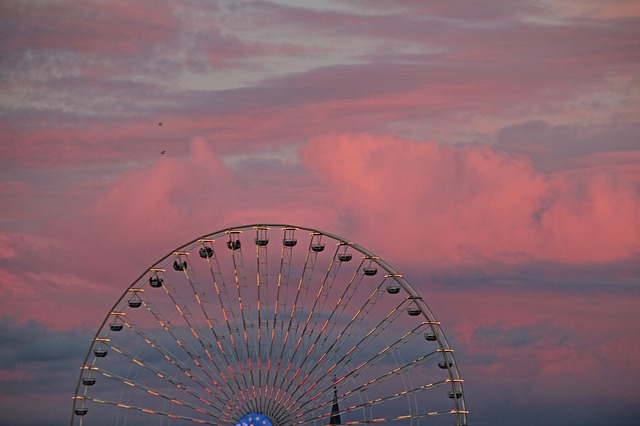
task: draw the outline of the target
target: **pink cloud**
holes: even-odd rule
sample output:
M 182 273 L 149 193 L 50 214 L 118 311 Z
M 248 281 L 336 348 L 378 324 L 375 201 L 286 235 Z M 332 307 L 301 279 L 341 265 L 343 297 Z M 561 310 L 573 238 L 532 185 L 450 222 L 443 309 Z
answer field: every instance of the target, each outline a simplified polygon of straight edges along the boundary
M 0 258 L 6 259 L 10 259 L 16 257 L 16 251 L 12 243 L 11 238 L 8 234 L 4 233 L 0 233 Z
M 568 404 L 583 403 L 596 395 L 601 398 L 603 393 L 594 393 L 593 389 L 626 389 L 614 397 L 623 404 L 637 404 L 640 391 L 636 378 L 640 372 L 640 333 L 635 325 L 640 318 L 640 307 L 633 288 L 613 290 L 610 283 L 588 288 L 582 282 L 556 278 L 551 286 L 540 283 L 540 275 L 519 283 L 484 283 L 476 285 L 434 285 L 426 283 L 418 288 L 442 323 L 454 350 L 465 384 L 469 406 L 474 408 L 473 413 L 480 416 L 486 404 L 498 404 L 502 397 L 519 406 L 527 405 L 531 399 L 542 400 L 551 404 L 558 398 Z
M 188 145 L 186 152 L 169 148 L 165 154 L 154 153 L 155 162 L 143 163 L 114 177 L 86 175 L 87 181 L 75 182 L 69 188 L 58 188 L 54 195 L 34 184 L 5 185 L 4 193 L 13 200 L 12 205 L 41 205 L 42 201 L 32 201 L 47 196 L 47 214 L 37 216 L 37 226 L 28 233 L 8 232 L 0 234 L 0 255 L 9 260 L 5 267 L 0 266 L 0 311 L 22 320 L 35 319 L 55 329 L 66 329 L 95 316 L 95 312 L 106 312 L 117 297 L 144 269 L 178 246 L 207 233 L 226 227 L 254 223 L 291 223 L 329 229 L 340 220 L 330 204 L 324 205 L 328 197 L 323 190 L 308 183 L 301 187 L 301 182 L 269 169 L 236 171 L 227 168 L 208 141 L 196 137 Z M 13 212 L 6 220 L 16 218 Z
M 78 245 L 77 235 L 71 234 L 58 238 L 53 235 L 35 235 L 13 232 L 15 233 L 3 233 L 0 239 L 0 253 L 8 252 L 9 257 L 0 258 L 0 314 L 24 322 L 34 319 L 52 329 L 60 330 L 84 326 L 86 318 L 95 317 L 95 312 L 106 312 L 122 289 L 109 288 L 105 283 L 111 277 L 104 270 L 111 266 L 101 258 L 100 244 L 94 242 L 84 245 L 84 250 L 79 252 L 74 247 Z
M 464 369 L 470 374 L 491 375 L 498 372 L 514 377 L 540 377 L 553 378 L 561 375 L 580 377 L 588 373 L 593 381 L 608 381 L 610 376 L 627 374 L 633 376 L 640 373 L 640 345 L 634 319 L 638 319 L 638 301 L 625 294 L 606 293 L 586 294 L 557 289 L 484 287 L 480 288 L 468 288 L 464 291 L 445 291 L 437 295 L 441 302 L 438 309 L 443 310 L 464 306 L 464 315 L 450 319 L 448 333 L 453 336 L 469 363 Z M 611 357 L 611 348 L 615 348 L 618 357 Z M 480 360 L 488 357 L 493 361 L 483 364 Z
M 155 164 L 124 174 L 116 180 L 106 194 L 98 199 L 88 213 L 95 223 L 109 223 L 108 227 L 119 230 L 118 235 L 135 233 L 143 223 L 144 228 L 151 233 L 165 233 L 169 230 L 178 233 L 184 222 L 206 214 L 204 210 L 210 207 L 209 214 L 213 214 L 223 206 L 216 206 L 217 192 L 230 184 L 230 175 L 220 159 L 209 149 L 202 139 L 195 139 L 191 142 L 187 157 L 177 156 L 170 150 L 164 155 L 159 155 L 159 159 Z M 116 218 L 115 222 L 108 218 Z
M 0 253 L 19 260 L 21 268 L 34 261 L 42 270 L 19 275 L 13 267 L 4 270 L 6 307 L 28 304 L 40 308 L 23 312 L 27 317 L 37 311 L 39 320 L 65 323 L 55 306 L 63 299 L 74 306 L 67 311 L 77 317 L 91 314 L 92 304 L 73 303 L 92 294 L 111 294 L 98 303 L 107 303 L 144 269 L 170 250 L 199 236 L 229 226 L 257 223 L 285 223 L 316 228 L 347 237 L 380 255 L 397 266 L 414 262 L 439 268 L 485 267 L 488 275 L 506 265 L 517 268 L 540 261 L 570 264 L 627 260 L 638 253 L 640 203 L 636 192 L 638 156 L 631 153 L 612 153 L 586 157 L 582 168 L 546 174 L 537 171 L 526 156 L 507 153 L 480 146 L 459 146 L 404 140 L 391 136 L 342 134 L 313 139 L 300 149 L 302 165 L 295 168 L 270 168 L 250 163 L 230 170 L 207 140 L 195 137 L 180 156 L 171 151 L 114 178 L 85 182 L 83 191 L 74 186 L 65 190 L 77 195 L 48 205 L 51 214 L 40 223 L 41 235 L 35 238 L 6 233 L 0 239 Z M 38 187 L 24 186 L 8 195 L 26 201 L 40 192 Z M 44 300 L 35 296 L 45 282 L 50 296 Z M 52 253 L 75 253 L 71 256 L 55 257 Z M 23 315 L 18 307 L 13 314 Z
M 358 135 L 338 135 L 314 139 L 301 151 L 304 163 L 316 171 L 319 180 L 330 187 L 343 209 L 358 217 L 358 229 L 379 229 L 384 241 L 400 240 L 407 253 L 414 253 L 431 262 L 445 262 L 449 264 L 479 264 L 489 261 L 510 263 L 549 261 L 574 263 L 610 261 L 629 258 L 637 254 L 640 246 L 640 198 L 635 191 L 638 175 L 628 176 L 628 166 L 612 164 L 603 167 L 544 175 L 534 170 L 527 157 L 499 152 L 487 147 L 438 145 L 434 142 L 421 142 L 402 140 L 391 136 L 379 137 L 362 134 Z M 629 152 L 629 162 L 636 165 L 640 159 Z M 365 212 L 376 212 L 371 217 Z

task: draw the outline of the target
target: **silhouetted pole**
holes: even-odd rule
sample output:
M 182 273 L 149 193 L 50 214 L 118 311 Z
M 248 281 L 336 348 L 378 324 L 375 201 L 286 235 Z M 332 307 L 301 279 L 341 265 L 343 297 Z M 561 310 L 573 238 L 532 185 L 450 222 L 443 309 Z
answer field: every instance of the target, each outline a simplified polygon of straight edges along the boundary
M 333 391 L 334 389 L 333 401 L 332 410 L 329 424 L 341 424 L 340 410 L 339 409 L 337 391 L 337 387 L 334 385 Z

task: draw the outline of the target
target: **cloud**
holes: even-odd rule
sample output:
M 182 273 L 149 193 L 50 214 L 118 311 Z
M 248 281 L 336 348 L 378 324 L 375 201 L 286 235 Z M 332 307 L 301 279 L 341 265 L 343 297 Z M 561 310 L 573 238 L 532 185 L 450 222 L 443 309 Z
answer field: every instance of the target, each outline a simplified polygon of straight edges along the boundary
M 594 165 L 604 160 L 603 164 L 610 164 L 614 158 L 605 159 L 602 154 L 610 152 L 619 158 L 615 161 L 620 163 L 634 160 L 639 123 L 619 121 L 605 124 L 579 125 L 554 125 L 542 120 L 534 120 L 512 125 L 500 129 L 497 133 L 494 146 L 498 150 L 527 155 L 538 170 L 545 172 L 551 172 L 564 169 L 584 168 L 586 162 L 590 162 Z
M 341 235 L 367 247 L 395 265 L 423 264 L 430 276 L 491 277 L 528 271 L 540 263 L 574 265 L 627 262 L 638 254 L 638 236 L 637 155 L 629 152 L 595 153 L 572 160 L 581 167 L 547 173 L 538 170 L 526 155 L 473 145 L 458 146 L 369 134 L 337 134 L 310 140 L 299 147 L 300 162 L 285 151 L 262 151 L 228 160 L 218 154 L 206 138 L 193 138 L 184 152 L 168 146 L 166 154 L 155 153 L 153 161 L 135 164 L 109 177 L 79 171 L 77 177 L 47 190 L 35 184 L 7 187 L 7 195 L 28 205 L 45 205 L 51 214 L 28 232 L 5 232 L 0 240 L 5 259 L 0 268 L 5 284 L 2 288 L 4 311 L 20 318 L 37 318 L 64 330 L 97 309 L 105 312 L 118 295 L 142 270 L 179 245 L 220 228 L 251 223 L 287 223 L 316 228 Z M 70 307 L 62 314 L 56 307 L 60 302 Z M 22 303 L 28 303 L 33 309 L 22 312 Z M 34 194 L 47 199 L 33 202 Z M 286 154 L 289 160 L 282 162 L 277 159 Z M 72 199 L 62 194 L 77 194 Z
M 493 1 L 458 4 L 407 0 L 400 3 L 328 2 L 291 6 L 292 1 L 246 2 L 57 1 L 23 2 L 10 0 L 0 3 L 1 70 L 0 163 L 0 229 L 0 363 L 2 418 L 13 424 L 43 424 L 69 417 L 72 382 L 78 374 L 74 348 L 83 353 L 84 326 L 105 315 L 119 295 L 145 268 L 179 245 L 220 228 L 259 222 L 299 224 L 341 235 L 369 248 L 411 278 L 443 324 L 460 363 L 474 424 L 514 423 L 571 424 L 631 423 L 637 416 L 638 335 L 637 260 L 640 248 L 637 64 L 639 9 L 633 0 L 568 2 Z
M 54 331 L 35 321 L 19 322 L 10 317 L 4 316 L 0 318 L 0 410 L 4 422 L 17 425 L 27 425 L 44 424 L 69 418 L 71 410 L 71 398 L 79 372 L 79 368 L 91 342 L 91 334 L 86 330 L 77 330 L 62 332 Z M 25 416 L 25 407 L 40 407 Z
M 481 285 L 463 280 L 440 283 L 427 280 L 417 283 L 419 290 L 443 325 L 456 357 L 464 382 L 467 403 L 473 418 L 486 425 L 509 416 L 510 411 L 516 413 L 514 421 L 525 412 L 530 412 L 532 425 L 547 421 L 552 417 L 564 424 L 600 424 L 605 417 L 631 418 L 640 390 L 634 378 L 640 373 L 638 333 L 634 326 L 639 316 L 637 289 L 635 284 L 623 289 L 602 285 L 586 288 L 582 278 L 563 278 L 552 285 L 545 285 L 537 274 L 519 282 L 501 282 L 495 279 L 483 281 Z M 581 407 L 578 419 L 573 411 L 565 416 L 563 406 Z M 626 390 L 622 393 L 615 391 L 621 388 Z
M 58 240 L 54 234 L 35 236 L 28 234 L 6 233 L 2 235 L 3 245 L 11 256 L 0 258 L 0 310 L 5 315 L 23 322 L 35 320 L 54 330 L 67 330 L 79 327 L 85 324 L 85 319 L 94 315 L 96 311 L 107 312 L 119 292 L 125 291 L 122 287 L 115 289 L 104 285 L 111 279 L 119 279 L 118 272 L 97 256 L 97 251 L 92 249 L 93 244 L 86 244 L 84 252 L 76 252 L 74 248 L 78 244 L 77 235 L 69 235 Z
M 358 235 L 364 229 L 379 229 L 378 238 L 390 242 L 395 240 L 408 253 L 420 254 L 420 258 L 433 263 L 480 264 L 488 261 L 510 263 L 548 261 L 566 263 L 607 262 L 638 255 L 640 220 L 637 213 L 640 201 L 636 190 L 638 175 L 628 170 L 640 161 L 634 153 L 624 154 L 629 163 L 621 164 L 614 163 L 548 175 L 536 171 L 527 157 L 493 150 L 489 147 L 440 145 L 434 142 L 402 140 L 392 136 L 380 137 L 364 134 L 317 137 L 302 149 L 303 162 L 315 171 L 319 180 L 330 188 L 343 210 L 353 215 Z
M 449 325 L 447 330 L 466 373 L 471 375 L 486 376 L 500 372 L 515 380 L 524 377 L 551 378 L 564 375 L 578 377 L 596 382 L 609 382 L 608 386 L 616 387 L 611 378 L 632 371 L 640 371 L 640 364 L 637 360 L 640 347 L 635 338 L 628 338 L 638 334 L 633 327 L 633 319 L 638 317 L 638 303 L 635 297 L 637 290 L 632 288 L 614 290 L 605 288 L 584 290 L 580 282 L 565 282 L 563 286 L 542 288 L 533 279 L 517 284 L 486 283 L 482 286 L 424 284 L 423 293 L 432 295 L 427 299 L 438 303 L 434 309 L 439 320 Z M 618 357 L 610 358 L 609 351 L 613 346 L 620 350 Z M 460 316 L 455 311 L 464 306 L 465 316 Z M 638 387 L 630 383 L 631 388 Z
M 240 146 L 296 142 L 325 133 L 328 127 L 334 132 L 391 132 L 411 138 L 431 138 L 446 142 L 487 142 L 497 127 L 506 127 L 535 117 L 559 123 L 600 122 L 622 116 L 631 121 L 637 108 L 633 78 L 635 71 L 636 18 L 607 20 L 572 20 L 560 26 L 539 17 L 532 9 L 552 15 L 547 7 L 498 2 L 475 7 L 427 6 L 404 4 L 415 9 L 382 15 L 340 11 L 314 11 L 271 4 L 252 4 L 241 7 L 187 3 L 175 8 L 140 1 L 135 4 L 90 2 L 80 7 L 72 2 L 12 3 L 7 8 L 6 29 L 6 46 L 13 46 L 4 68 L 4 102 L 13 132 L 38 141 L 30 152 L 45 152 L 52 139 L 81 147 L 83 142 L 93 146 L 93 152 L 112 155 L 92 141 L 113 146 L 125 140 L 147 140 L 150 131 L 143 123 L 154 122 L 156 116 L 170 116 L 175 124 L 170 137 L 174 143 L 195 137 L 216 138 L 221 149 L 238 150 Z M 498 10 L 510 20 L 502 24 L 469 25 L 464 14 L 473 11 L 477 16 L 493 16 Z M 43 111 L 48 119 L 45 128 L 52 133 L 31 138 L 33 127 L 43 123 Z M 282 69 L 283 56 L 302 56 L 305 62 Z M 517 18 L 524 14 L 537 19 Z M 8 152 L 21 152 L 19 146 Z M 74 25 L 64 25 L 68 18 Z
M 0 320 L 0 340 L 4 342 L 10 342 L 11 346 L 3 346 L 2 351 L 1 364 L 3 369 L 12 369 L 18 366 L 26 367 L 33 363 L 63 360 L 70 358 L 81 358 L 85 355 L 78 349 L 88 349 L 90 338 L 85 337 L 86 348 L 82 348 L 80 343 L 84 332 L 77 330 L 62 332 L 55 332 L 41 324 L 34 321 L 23 323 L 16 322 L 13 318 L 4 316 Z M 33 372 L 29 376 L 34 377 Z
M 134 4 L 120 1 L 105 3 L 92 1 L 79 4 L 73 1 L 27 3 L 16 1 L 10 1 L 3 4 L 5 20 L 12 25 L 5 29 L 8 36 L 3 50 L 28 48 L 51 49 L 67 49 L 83 52 L 98 51 L 116 53 L 132 53 L 139 52 L 153 44 L 172 38 L 175 28 L 175 20 L 166 4 L 158 4 L 147 1 L 139 1 Z M 154 13 L 149 13 L 149 8 L 153 8 Z
M 0 233 L 0 258 L 5 259 L 10 259 L 16 257 L 16 251 L 14 247 L 12 247 L 11 240 L 10 236 L 4 233 Z

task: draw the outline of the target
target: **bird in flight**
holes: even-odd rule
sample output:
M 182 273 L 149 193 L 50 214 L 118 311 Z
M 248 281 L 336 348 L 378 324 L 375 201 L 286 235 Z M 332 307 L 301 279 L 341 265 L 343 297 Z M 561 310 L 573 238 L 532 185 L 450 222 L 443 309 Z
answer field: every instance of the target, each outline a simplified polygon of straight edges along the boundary
M 163 155 L 166 153 L 165 149 L 164 151 L 163 149 L 160 154 Z
M 158 124 L 159 126 L 163 126 L 161 125 L 164 123 L 160 122 Z

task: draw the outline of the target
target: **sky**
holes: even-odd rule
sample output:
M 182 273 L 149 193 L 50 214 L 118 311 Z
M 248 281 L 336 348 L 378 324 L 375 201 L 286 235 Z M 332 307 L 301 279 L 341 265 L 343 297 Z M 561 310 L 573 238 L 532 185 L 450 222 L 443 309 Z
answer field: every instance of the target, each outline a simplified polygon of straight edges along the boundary
M 640 3 L 634 0 L 502 0 L 442 2 L 433 0 L 185 1 L 4 0 L 0 4 L 0 416 L 10 425 L 66 424 L 79 370 L 94 333 L 117 298 L 145 269 L 174 248 L 218 229 L 255 223 L 284 223 L 314 228 L 346 237 L 380 256 L 411 281 L 440 321 L 454 350 L 463 379 L 470 424 L 567 425 L 632 424 L 640 414 L 640 42 Z

